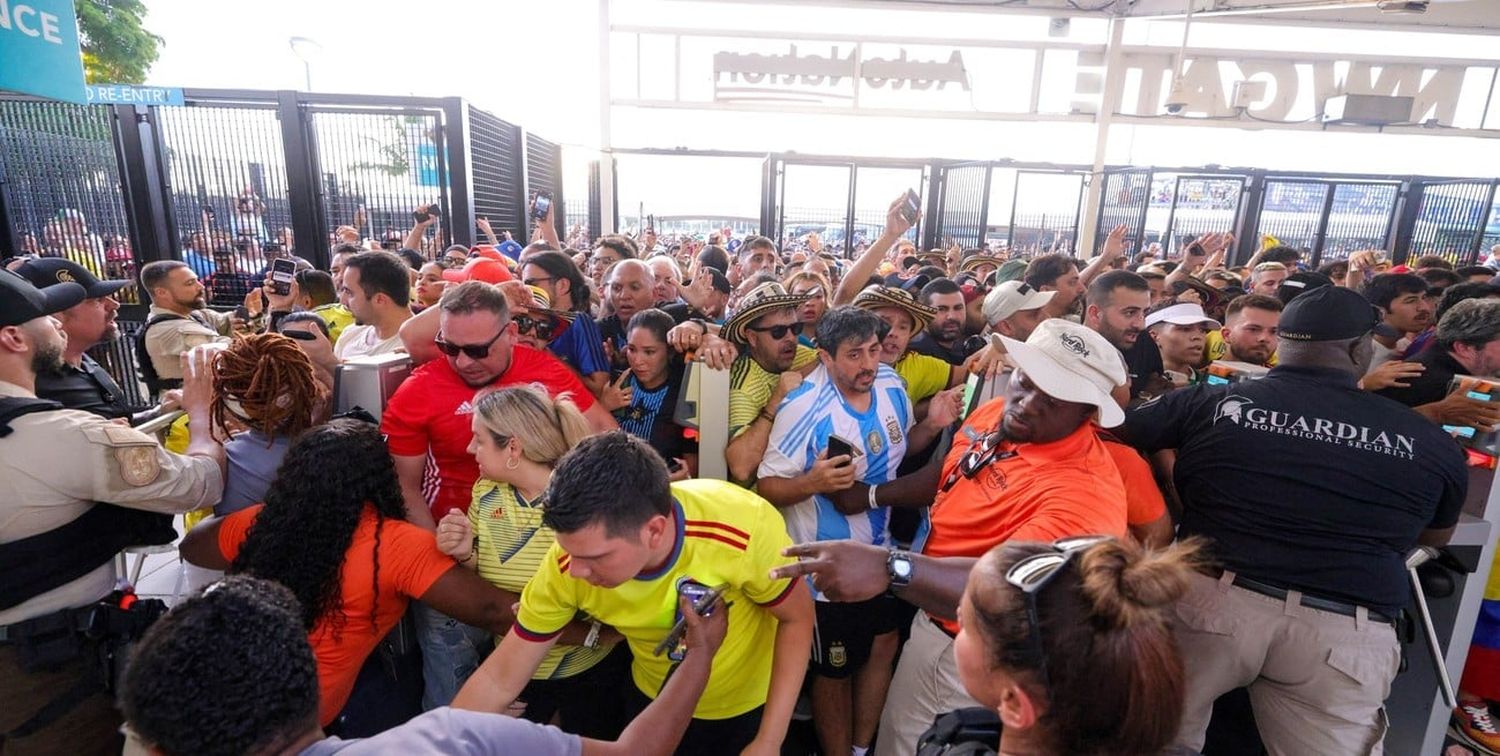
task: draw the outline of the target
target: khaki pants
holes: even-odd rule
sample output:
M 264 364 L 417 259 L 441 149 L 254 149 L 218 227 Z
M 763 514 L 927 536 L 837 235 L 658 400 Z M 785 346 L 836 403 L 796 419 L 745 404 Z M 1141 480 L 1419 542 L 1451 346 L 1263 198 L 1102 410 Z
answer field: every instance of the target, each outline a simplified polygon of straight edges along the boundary
M 910 638 L 903 647 L 901 656 L 892 680 L 880 723 L 875 746 L 878 756 L 908 756 L 915 753 L 917 740 L 933 723 L 937 716 L 956 709 L 981 705 L 966 693 L 959 679 L 954 654 L 954 641 L 920 610 L 912 621 Z
M 1328 756 L 1381 753 L 1387 724 L 1383 704 L 1400 662 L 1399 644 L 1392 626 L 1368 619 L 1362 607 L 1357 618 L 1300 606 L 1301 595 L 1293 591 L 1285 602 L 1231 585 L 1233 573 L 1226 572 L 1221 579 L 1194 574 L 1189 592 L 1177 603 L 1174 631 L 1182 656 L 1187 683 L 1184 716 L 1177 743 L 1199 751 L 1202 747 L 1214 700 L 1227 691 L 1247 686 L 1263 743 L 1271 756 L 1315 754 Z
M 56 721 L 27 737 L 0 740 L 0 756 L 14 756 L 66 754 L 82 756 L 120 753 L 123 738 L 119 731 L 121 717 L 110 696 L 101 689 L 83 700 Z M 43 707 L 70 689 L 87 673 L 93 651 L 91 643 L 82 657 L 67 663 L 54 671 L 27 673 L 21 669 L 14 645 L 0 646 L 0 735 L 20 726 L 29 720 Z

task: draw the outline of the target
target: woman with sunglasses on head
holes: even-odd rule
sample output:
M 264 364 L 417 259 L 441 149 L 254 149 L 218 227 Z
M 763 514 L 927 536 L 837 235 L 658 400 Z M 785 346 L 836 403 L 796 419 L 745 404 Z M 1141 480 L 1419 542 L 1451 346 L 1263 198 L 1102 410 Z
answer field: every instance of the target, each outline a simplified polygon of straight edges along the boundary
M 998 714 L 1001 726 L 999 754 L 1140 755 L 1183 753 L 1169 748 L 1179 729 L 1185 688 L 1183 668 L 1172 633 L 1172 605 L 1186 590 L 1199 555 L 1196 544 L 1185 544 L 1150 553 L 1134 543 L 1105 537 L 1075 537 L 1050 544 L 1010 543 L 991 550 L 975 564 L 959 607 L 960 630 L 953 646 L 958 675 L 969 695 Z
M 684 480 L 696 476 L 698 456 L 697 439 L 688 437 L 688 431 L 674 419 L 683 376 L 683 366 L 677 353 L 668 343 L 667 334 L 675 324 L 674 318 L 660 310 L 651 307 L 632 316 L 626 327 L 627 340 L 625 354 L 628 366 L 605 390 L 600 402 L 613 413 L 622 430 L 645 440 L 666 460 L 673 480 Z
M 827 278 L 818 272 L 804 270 L 792 274 L 785 279 L 784 285 L 791 294 L 804 295 L 809 297 L 797 310 L 799 324 L 798 343 L 809 348 L 817 348 L 815 333 L 817 323 L 828 309 L 827 297 L 832 290 Z
M 439 521 L 436 536 L 439 549 L 498 588 L 519 594 L 540 566 L 556 537 L 542 522 L 546 491 L 556 460 L 593 432 L 581 413 L 567 396 L 552 397 L 528 384 L 483 392 L 476 400 L 472 422 L 473 440 L 469 447 L 481 469 L 467 514 L 454 508 Z M 610 629 L 602 628 L 579 645 L 555 645 L 521 695 L 525 718 L 546 725 L 557 714 L 564 729 L 590 737 L 611 739 L 619 735 L 625 714 L 618 691 L 626 682 L 631 656 Z

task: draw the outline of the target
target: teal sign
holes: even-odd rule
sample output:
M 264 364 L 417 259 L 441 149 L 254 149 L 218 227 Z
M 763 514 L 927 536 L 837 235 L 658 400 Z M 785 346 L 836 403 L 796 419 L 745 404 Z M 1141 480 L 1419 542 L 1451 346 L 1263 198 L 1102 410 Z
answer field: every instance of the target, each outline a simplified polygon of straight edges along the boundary
M 427 187 L 439 187 L 439 178 L 437 148 L 435 144 L 425 141 L 418 144 L 417 153 L 417 185 Z
M 83 68 L 76 17 L 72 0 L 0 0 L 0 89 L 85 104 Z
M 181 88 L 174 88 L 110 84 L 89 84 L 85 89 L 88 104 L 111 105 L 119 104 L 126 105 L 184 105 L 184 97 Z

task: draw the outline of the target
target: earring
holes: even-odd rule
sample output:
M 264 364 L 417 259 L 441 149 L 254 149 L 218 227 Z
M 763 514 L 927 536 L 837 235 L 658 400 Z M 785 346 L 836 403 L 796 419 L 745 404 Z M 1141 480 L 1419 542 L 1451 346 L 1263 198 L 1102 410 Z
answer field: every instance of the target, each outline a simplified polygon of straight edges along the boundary
M 518 458 L 512 456 L 507 462 L 506 469 L 510 470 L 514 470 L 518 468 L 519 464 Z

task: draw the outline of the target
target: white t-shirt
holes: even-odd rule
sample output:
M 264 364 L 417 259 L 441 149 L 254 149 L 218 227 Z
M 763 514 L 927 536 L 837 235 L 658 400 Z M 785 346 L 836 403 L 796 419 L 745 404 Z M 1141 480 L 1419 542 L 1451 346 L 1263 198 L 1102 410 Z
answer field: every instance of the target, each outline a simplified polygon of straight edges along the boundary
M 518 756 L 578 756 L 583 748 L 581 739 L 556 728 L 498 714 L 466 711 L 442 707 L 427 712 L 401 725 L 366 739 L 345 740 L 335 737 L 317 742 L 302 751 L 300 756 L 384 754 L 464 754 L 479 756 L 514 754 Z
M 844 400 L 824 366 L 817 367 L 779 406 L 758 477 L 792 478 L 808 472 L 818 454 L 827 449 L 830 435 L 838 435 L 861 452 L 854 460 L 857 480 L 874 486 L 897 478 L 897 469 L 906 452 L 907 438 L 913 423 L 913 410 L 903 379 L 887 365 L 880 364 L 871 392 L 871 405 L 863 413 L 852 409 Z M 852 516 L 842 514 L 822 495 L 815 496 L 781 510 L 793 542 L 851 539 L 862 544 L 886 545 L 889 540 L 887 508 L 878 508 Z
M 357 357 L 386 354 L 405 350 L 398 333 L 390 338 L 381 340 L 375 325 L 350 325 L 343 330 L 334 346 L 334 355 L 340 362 Z

